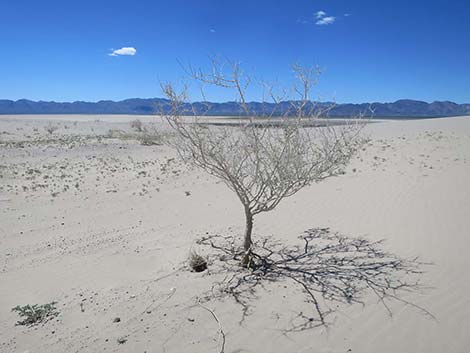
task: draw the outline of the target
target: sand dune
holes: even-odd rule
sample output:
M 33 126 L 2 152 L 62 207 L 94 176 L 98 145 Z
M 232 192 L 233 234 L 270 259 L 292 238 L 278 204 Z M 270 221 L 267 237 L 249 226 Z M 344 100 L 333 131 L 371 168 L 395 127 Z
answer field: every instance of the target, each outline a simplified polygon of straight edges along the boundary
M 0 352 L 219 352 L 218 326 L 208 311 L 196 303 L 197 299 L 205 295 L 220 274 L 190 272 L 185 264 L 190 250 L 208 251 L 196 244 L 196 239 L 207 234 L 242 235 L 244 222 L 243 211 L 234 194 L 216 179 L 182 164 L 172 149 L 163 145 L 142 146 L 128 125 L 135 117 L 103 116 L 0 116 Z M 209 301 L 206 305 L 216 312 L 226 334 L 226 352 L 260 352 L 461 353 L 470 351 L 470 256 L 470 116 L 441 119 L 378 122 L 367 126 L 366 132 L 371 138 L 369 145 L 351 164 L 345 175 L 314 185 L 281 203 L 277 209 L 256 218 L 254 236 L 273 236 L 290 244 L 305 230 L 314 227 L 329 227 L 346 235 L 386 240 L 387 249 L 404 256 L 417 256 L 434 265 L 428 266 L 422 280 L 429 288 L 406 298 L 432 312 L 434 319 L 408 305 L 393 303 L 393 317 L 372 297 L 365 306 L 338 306 L 332 326 L 299 332 L 286 332 L 300 312 L 312 313 L 298 289 L 279 282 L 261 292 L 248 318 L 241 323 L 242 311 L 233 300 Z M 37 327 L 14 326 L 19 317 L 10 309 L 17 305 L 45 303 L 57 300 L 60 315 L 55 319 Z M 145 124 L 162 124 L 154 118 L 140 117 Z M 59 129 L 50 135 L 44 129 L 53 123 Z M 127 137 L 110 134 L 110 130 L 123 130 Z

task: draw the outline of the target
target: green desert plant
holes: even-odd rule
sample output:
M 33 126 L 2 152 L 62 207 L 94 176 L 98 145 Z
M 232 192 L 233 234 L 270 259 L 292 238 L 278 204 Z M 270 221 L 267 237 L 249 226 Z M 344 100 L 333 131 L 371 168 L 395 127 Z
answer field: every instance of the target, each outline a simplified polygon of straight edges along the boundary
M 46 322 L 54 317 L 58 316 L 59 313 L 56 307 L 57 302 L 51 302 L 51 303 L 39 305 L 39 304 L 20 306 L 19 305 L 13 308 L 12 307 L 12 311 L 17 312 L 20 317 L 24 318 L 24 320 L 18 321 L 17 324 L 18 325 L 32 326 L 37 324 Z

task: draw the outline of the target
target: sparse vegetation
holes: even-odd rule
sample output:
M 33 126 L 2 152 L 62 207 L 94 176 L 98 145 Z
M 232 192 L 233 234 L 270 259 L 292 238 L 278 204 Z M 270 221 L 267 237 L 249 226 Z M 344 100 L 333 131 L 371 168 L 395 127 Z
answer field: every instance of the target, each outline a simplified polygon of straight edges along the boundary
M 138 133 L 126 133 L 125 131 L 116 129 L 110 129 L 106 135 L 107 138 L 114 138 L 122 140 L 137 140 L 142 145 L 147 146 L 162 145 L 171 137 L 170 134 L 161 132 L 157 130 L 158 129 L 154 127 L 147 129 L 143 129 Z
M 39 305 L 39 304 L 20 306 L 19 305 L 13 308 L 12 307 L 12 311 L 17 312 L 20 317 L 25 318 L 22 320 L 17 322 L 17 325 L 33 326 L 40 323 L 44 323 L 51 319 L 55 317 L 59 314 L 55 305 L 58 303 L 52 301 L 51 303 Z
M 141 144 L 142 145 L 146 146 L 161 145 L 163 144 L 163 141 L 162 136 L 157 133 L 150 133 L 146 132 L 139 136 L 137 138 Z

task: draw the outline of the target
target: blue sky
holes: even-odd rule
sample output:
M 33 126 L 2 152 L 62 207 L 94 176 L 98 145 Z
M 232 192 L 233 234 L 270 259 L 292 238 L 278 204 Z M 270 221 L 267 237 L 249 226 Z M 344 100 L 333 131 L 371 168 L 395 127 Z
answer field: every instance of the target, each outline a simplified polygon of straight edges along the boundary
M 177 59 L 197 66 L 207 64 L 209 55 L 220 55 L 239 61 L 259 78 L 287 82 L 291 76 L 289 64 L 297 62 L 307 65 L 319 65 L 325 70 L 314 94 L 324 100 L 335 100 L 339 102 L 385 102 L 405 98 L 429 101 L 448 100 L 470 104 L 470 0 L 414 0 L 362 1 L 346 0 L 234 1 L 212 0 L 185 1 L 175 0 L 158 1 L 42 0 L 3 0 L 0 5 L 0 99 L 21 99 L 68 101 L 82 100 L 93 101 L 108 99 L 117 100 L 134 97 L 161 97 L 159 81 L 176 81 L 183 75 Z M 135 48 L 135 55 L 117 55 L 133 49 L 124 49 L 113 57 L 108 54 L 122 48 Z M 231 98 L 218 93 L 208 98 L 217 101 Z

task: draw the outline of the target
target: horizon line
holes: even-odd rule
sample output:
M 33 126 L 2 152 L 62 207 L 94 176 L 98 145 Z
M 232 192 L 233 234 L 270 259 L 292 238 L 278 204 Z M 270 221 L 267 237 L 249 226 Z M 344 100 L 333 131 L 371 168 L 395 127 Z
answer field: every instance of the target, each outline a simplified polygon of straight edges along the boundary
M 8 101 L 15 102 L 26 101 L 36 103 L 51 103 L 62 104 L 85 103 L 97 104 L 103 102 L 110 102 L 117 103 L 132 100 L 168 100 L 167 98 L 157 97 L 148 97 L 144 98 L 138 97 L 132 97 L 128 98 L 116 100 L 111 99 L 89 100 L 60 101 L 52 100 L 34 100 L 26 98 L 14 99 L 8 99 L 0 98 L 0 101 Z M 364 101 L 360 103 L 344 102 L 327 101 L 313 100 L 309 100 L 309 102 L 328 104 L 335 104 L 339 105 L 348 104 L 358 105 L 363 104 L 391 104 L 403 101 L 407 101 L 420 102 L 428 104 L 437 103 L 450 103 L 460 105 L 468 105 L 470 102 L 466 103 L 458 103 L 452 100 L 440 100 L 428 101 L 410 98 L 401 98 L 394 101 Z M 232 103 L 240 103 L 236 101 L 209 101 L 197 100 L 190 103 L 197 103 L 204 102 L 217 104 Z M 275 102 L 266 102 L 253 100 L 246 103 L 262 103 L 275 104 Z M 279 103 L 285 102 L 300 101 L 298 100 L 286 100 Z

